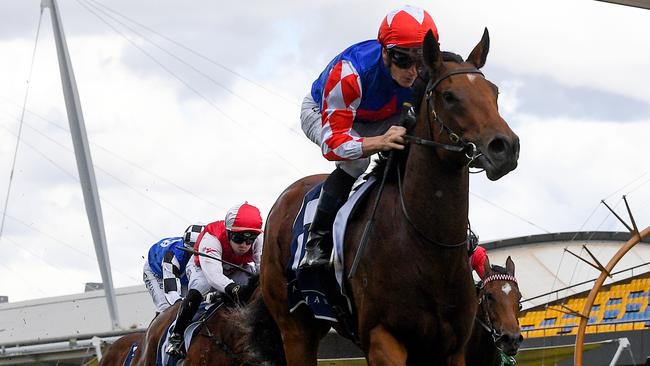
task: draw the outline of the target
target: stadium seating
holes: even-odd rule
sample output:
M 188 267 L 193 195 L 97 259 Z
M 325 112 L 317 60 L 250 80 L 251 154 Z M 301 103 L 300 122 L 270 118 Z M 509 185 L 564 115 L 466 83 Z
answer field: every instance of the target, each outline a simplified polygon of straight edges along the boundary
M 650 328 L 650 279 L 650 272 L 618 283 L 604 286 L 597 295 L 589 315 L 586 333 L 599 333 L 632 330 L 641 330 Z M 580 321 L 579 315 L 570 313 L 570 309 L 577 313 L 581 313 L 585 304 L 587 293 L 575 296 L 526 310 L 521 312 L 519 319 L 524 337 L 531 338 L 565 335 L 575 335 Z

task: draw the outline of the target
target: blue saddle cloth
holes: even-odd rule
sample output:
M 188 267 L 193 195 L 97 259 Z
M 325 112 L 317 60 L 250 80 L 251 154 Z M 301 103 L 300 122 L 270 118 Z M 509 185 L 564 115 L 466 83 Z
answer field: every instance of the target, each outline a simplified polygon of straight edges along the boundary
M 291 313 L 301 305 L 307 305 L 316 318 L 336 322 L 341 314 L 341 306 L 345 307 L 347 313 L 352 313 L 352 305 L 344 290 L 343 281 L 343 252 L 342 247 L 347 221 L 354 209 L 370 189 L 376 180 L 372 177 L 352 194 L 346 203 L 338 212 L 335 220 L 332 235 L 334 243 L 333 256 L 333 270 L 328 278 L 323 278 L 322 274 L 311 271 L 298 271 L 297 267 L 304 254 L 304 248 L 308 235 L 308 230 L 314 216 L 321 190 L 322 184 L 316 185 L 305 195 L 299 212 L 294 222 L 292 229 L 291 256 L 285 270 L 287 281 L 289 308 Z
M 202 302 L 199 307 L 190 324 L 184 332 L 184 343 L 185 351 L 188 351 L 193 337 L 198 331 L 203 323 L 222 306 L 224 306 L 223 302 L 215 303 L 208 303 Z M 168 326 L 160 340 L 158 345 L 158 349 L 156 361 L 156 366 L 176 366 L 181 359 L 177 359 L 164 352 L 168 344 L 168 339 L 172 332 L 175 324 L 175 321 Z

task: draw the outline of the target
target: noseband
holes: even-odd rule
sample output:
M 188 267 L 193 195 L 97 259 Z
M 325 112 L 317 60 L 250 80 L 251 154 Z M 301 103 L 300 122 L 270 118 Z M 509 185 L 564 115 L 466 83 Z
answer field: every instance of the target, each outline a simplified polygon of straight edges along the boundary
M 444 144 L 433 140 L 433 133 L 429 121 L 426 123 L 428 139 L 426 139 L 410 135 L 404 136 L 408 143 L 446 150 L 453 152 L 464 152 L 466 157 L 469 159 L 468 165 L 482 154 L 473 142 L 468 142 L 463 139 L 449 127 L 445 123 L 437 114 L 433 105 L 435 95 L 434 92 L 438 85 L 444 80 L 454 75 L 461 74 L 479 74 L 484 77 L 482 72 L 475 68 L 464 68 L 450 71 L 442 75 L 437 79 L 429 81 L 425 90 L 426 99 L 425 101 L 427 109 L 427 117 L 433 115 L 433 121 L 441 124 L 441 134 L 443 130 L 447 132 L 448 137 L 452 144 Z

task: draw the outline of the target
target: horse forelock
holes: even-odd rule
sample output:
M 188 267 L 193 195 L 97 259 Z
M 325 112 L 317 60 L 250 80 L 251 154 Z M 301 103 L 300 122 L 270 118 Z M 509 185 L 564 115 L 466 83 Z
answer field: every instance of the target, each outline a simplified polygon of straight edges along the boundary
M 503 274 L 508 274 L 506 268 L 499 265 L 491 265 L 491 270 L 498 273 Z

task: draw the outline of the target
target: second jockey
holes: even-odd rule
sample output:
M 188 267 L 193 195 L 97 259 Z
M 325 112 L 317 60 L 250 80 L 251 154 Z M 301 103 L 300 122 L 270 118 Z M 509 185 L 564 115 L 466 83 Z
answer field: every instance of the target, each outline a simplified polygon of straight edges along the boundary
M 262 218 L 258 208 L 247 203 L 232 206 L 227 212 L 224 220 L 216 221 L 208 224 L 198 238 L 194 247 L 195 251 L 245 268 L 255 273 L 259 272 L 263 241 L 262 232 Z M 203 256 L 195 256 L 193 260 L 189 262 L 186 270 L 189 280 L 189 290 L 187 295 L 181 303 L 172 333 L 169 338 L 166 352 L 175 357 L 184 357 L 183 333 L 191 321 L 205 295 L 213 289 L 224 294 L 237 303 L 242 299 L 247 299 L 254 289 L 246 285 L 249 278 L 248 274 L 220 261 Z
M 336 162 L 336 169 L 328 176 L 323 185 L 315 216 L 309 229 L 309 234 L 305 247 L 305 254 L 299 265 L 300 270 L 328 267 L 332 248 L 331 232 L 334 219 L 338 210 L 345 202 L 355 181 L 369 166 L 371 155 L 383 151 L 404 149 L 406 129 L 398 125 L 402 103 L 412 101 L 412 87 L 418 75 L 418 69 L 422 63 L 422 43 L 427 32 L 431 30 L 437 42 L 438 32 L 432 17 L 423 9 L 406 5 L 391 11 L 382 21 L 377 38 L 352 45 L 333 59 L 312 85 L 311 91 L 304 99 L 301 110 L 301 126 L 308 138 L 321 147 L 323 156 L 328 160 Z
M 161 313 L 176 302 L 182 297 L 182 286 L 187 285 L 188 281 L 185 272 L 186 266 L 192 255 L 178 248 L 183 247 L 192 248 L 195 244 L 198 237 L 204 227 L 201 223 L 188 226 L 182 237 L 173 237 L 163 239 L 151 246 L 148 252 L 148 256 L 143 268 L 143 280 L 153 300 L 157 313 Z

